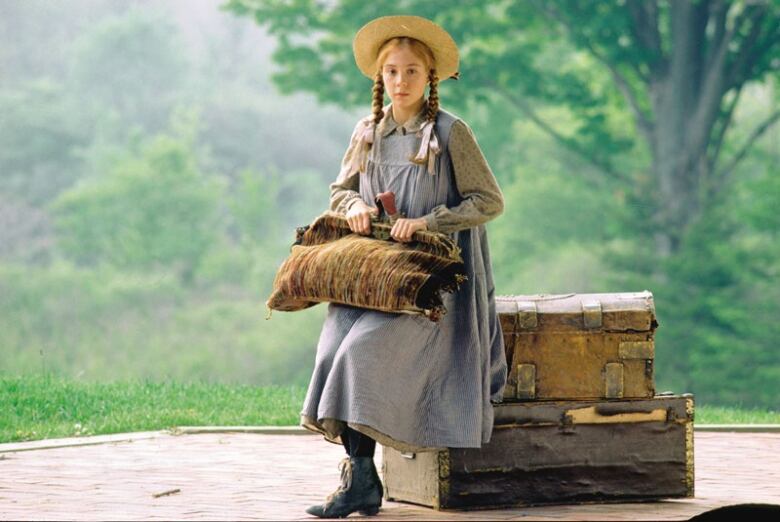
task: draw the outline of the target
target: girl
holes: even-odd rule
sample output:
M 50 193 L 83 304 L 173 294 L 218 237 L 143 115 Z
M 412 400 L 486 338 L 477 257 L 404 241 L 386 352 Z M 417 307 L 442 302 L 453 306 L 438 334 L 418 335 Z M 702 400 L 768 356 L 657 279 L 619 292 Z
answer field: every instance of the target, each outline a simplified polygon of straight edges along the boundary
M 432 451 L 448 447 L 477 448 L 490 440 L 493 424 L 492 402 L 501 401 L 507 373 L 503 341 L 495 308 L 494 289 L 485 223 L 503 212 L 503 195 L 468 125 L 439 107 L 438 80 L 458 77 L 458 49 L 448 32 L 429 20 L 413 16 L 388 16 L 370 22 L 357 33 L 353 45 L 357 66 L 374 81 L 372 114 L 357 123 L 336 181 L 330 185 L 330 208 L 345 215 L 353 232 L 368 235 L 372 216 L 379 213 L 373 202 L 377 193 L 394 191 L 398 210 L 405 216 L 392 225 L 391 237 L 406 243 L 418 229 L 448 233 L 460 247 L 468 278 L 456 293 L 443 295 L 447 313 L 438 323 L 416 314 L 383 312 L 330 303 L 318 345 L 315 366 L 301 414 L 301 426 L 324 435 L 327 441 L 343 445 L 349 457 L 340 462 L 342 485 L 322 503 L 306 510 L 319 517 L 344 517 L 355 511 L 370 515 L 378 513 L 384 491 L 373 461 L 376 441 L 402 451 Z M 385 92 L 392 102 L 383 108 Z

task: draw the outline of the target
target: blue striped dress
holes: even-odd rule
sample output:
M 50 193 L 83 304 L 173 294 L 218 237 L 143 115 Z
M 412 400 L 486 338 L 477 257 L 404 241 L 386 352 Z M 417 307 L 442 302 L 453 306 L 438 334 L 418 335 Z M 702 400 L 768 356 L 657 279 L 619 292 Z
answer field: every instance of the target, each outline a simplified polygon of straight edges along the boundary
M 460 246 L 468 277 L 455 294 L 444 294 L 445 315 L 437 324 L 420 315 L 383 312 L 330 303 L 318 343 L 314 368 L 301 413 L 301 426 L 322 434 L 327 441 L 340 444 L 340 435 L 346 425 L 400 451 L 430 451 L 445 448 L 478 448 L 490 440 L 493 426 L 493 402 L 501 402 L 507 374 L 503 340 L 496 311 L 491 263 L 485 226 L 480 225 L 448 234 Z M 428 174 L 425 166 L 410 162 L 421 144 L 416 133 L 394 133 L 377 140 L 370 152 L 364 173 L 360 175 L 360 197 L 373 207 L 375 194 L 389 190 L 395 193 L 398 210 L 410 219 L 425 216 L 437 205 L 455 206 L 463 200 L 457 189 L 446 138 L 457 117 L 440 109 L 435 128 L 443 149 L 436 159 L 435 175 Z

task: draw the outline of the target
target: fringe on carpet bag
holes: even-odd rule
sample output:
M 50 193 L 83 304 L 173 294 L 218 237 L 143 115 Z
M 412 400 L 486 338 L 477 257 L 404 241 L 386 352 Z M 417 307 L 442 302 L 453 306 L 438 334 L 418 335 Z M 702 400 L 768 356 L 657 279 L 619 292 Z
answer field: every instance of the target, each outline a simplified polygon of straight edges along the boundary
M 391 223 L 376 218 L 372 221 L 370 237 L 353 233 L 343 215 L 327 210 L 310 225 L 298 228 L 290 256 L 283 263 L 276 274 L 271 295 L 267 301 L 270 318 L 271 310 L 294 311 L 305 309 L 322 302 L 332 302 L 389 312 L 422 313 L 432 321 L 437 322 L 446 312 L 442 299 L 442 292 L 455 292 L 467 278 L 459 247 L 445 234 L 418 230 L 409 243 L 397 242 L 390 237 Z

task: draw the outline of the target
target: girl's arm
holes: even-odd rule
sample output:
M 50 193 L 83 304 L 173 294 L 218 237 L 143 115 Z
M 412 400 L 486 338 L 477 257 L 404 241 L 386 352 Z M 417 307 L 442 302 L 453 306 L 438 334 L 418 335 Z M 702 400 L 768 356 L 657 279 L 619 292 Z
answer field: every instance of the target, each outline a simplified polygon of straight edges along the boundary
M 480 225 L 500 215 L 504 208 L 504 198 L 496 180 L 479 146 L 473 133 L 466 123 L 460 119 L 453 123 L 449 139 L 448 149 L 452 162 L 457 188 L 463 199 L 457 206 L 449 208 L 445 205 L 437 205 L 425 218 L 428 230 L 449 233 Z
M 353 157 L 358 151 L 360 145 L 359 141 L 360 133 L 365 128 L 365 119 L 358 122 L 352 134 L 349 145 L 342 160 L 340 171 L 335 182 L 329 184 L 330 192 L 330 210 L 346 215 L 350 209 L 358 200 L 362 201 L 359 191 L 359 171 L 353 169 L 351 165 Z

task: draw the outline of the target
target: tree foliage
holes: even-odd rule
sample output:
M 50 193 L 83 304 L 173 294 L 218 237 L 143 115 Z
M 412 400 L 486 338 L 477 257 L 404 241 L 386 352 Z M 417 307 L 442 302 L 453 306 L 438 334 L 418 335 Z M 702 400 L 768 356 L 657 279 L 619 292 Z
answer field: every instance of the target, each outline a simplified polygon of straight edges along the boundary
M 62 194 L 52 205 L 63 252 L 79 264 L 92 265 L 103 262 L 125 269 L 173 268 L 189 283 L 200 259 L 217 238 L 217 206 L 219 199 L 219 185 L 202 174 L 193 162 L 193 154 L 186 144 L 169 136 L 160 136 L 147 145 L 136 155 L 125 159 L 103 178 L 87 181 Z
M 186 58 L 179 50 L 182 44 L 173 23 L 161 13 L 135 8 L 120 16 L 106 18 L 78 38 L 74 43 L 72 69 L 70 80 L 79 92 L 90 100 L 87 112 L 95 119 L 100 119 L 102 112 L 117 111 L 125 125 L 145 126 L 150 132 L 160 132 L 168 122 L 168 116 L 187 81 L 186 74 L 188 70 Z
M 273 1 L 229 0 L 226 7 L 239 15 L 251 16 L 277 38 L 275 81 L 283 92 L 312 91 L 322 101 L 345 107 L 369 106 L 371 84 L 355 67 L 350 43 L 357 29 L 380 13 L 421 15 L 442 24 L 459 44 L 461 80 L 441 84 L 443 106 L 469 119 L 486 151 L 507 197 L 507 212 L 492 228 L 499 293 L 538 291 L 598 291 L 594 282 L 613 292 L 650 288 L 655 294 L 662 326 L 658 338 L 658 373 L 661 384 L 696 392 L 706 400 L 769 404 L 779 396 L 780 353 L 771 347 L 777 328 L 769 316 L 780 311 L 773 292 L 766 292 L 767 275 L 777 269 L 777 250 L 760 246 L 775 217 L 777 188 L 776 153 L 757 163 L 770 172 L 760 181 L 738 178 L 747 156 L 766 154 L 755 147 L 780 118 L 780 108 L 774 106 L 747 130 L 733 131 L 741 95 L 780 70 L 780 3 L 763 1 L 679 0 L 545 0 L 484 2 L 400 1 L 361 2 L 350 0 L 325 3 L 310 0 Z M 554 251 L 563 256 L 579 256 L 583 263 L 560 259 L 544 265 L 547 270 L 570 270 L 555 277 L 570 288 L 520 288 L 519 284 L 534 285 L 535 260 Z M 771 191 L 754 207 L 742 197 L 755 184 Z M 526 171 L 530 164 L 543 170 Z
M 640 138 L 652 161 L 645 169 L 654 177 L 653 220 L 657 252 L 664 257 L 678 250 L 682 236 L 723 190 L 735 168 L 758 137 L 780 118 L 780 107 L 768 115 L 741 150 L 724 161 L 721 154 L 734 109 L 744 86 L 780 69 L 780 4 L 768 1 L 682 0 L 670 3 L 657 0 L 570 0 L 511 2 L 380 1 L 372 3 L 344 0 L 326 5 L 312 0 L 258 2 L 251 0 L 229 0 L 227 7 L 240 14 L 250 14 L 280 40 L 274 57 L 282 69 L 275 78 L 282 91 L 310 90 L 322 99 L 349 107 L 366 101 L 369 86 L 354 67 L 350 43 L 355 30 L 381 12 L 423 15 L 442 24 L 461 45 L 461 80 L 457 95 L 447 99 L 448 106 L 463 111 L 471 104 L 498 98 L 503 106 L 534 122 L 557 142 L 612 179 L 633 188 L 636 178 L 615 162 L 619 153 L 629 151 L 634 140 Z M 566 130 L 540 113 L 538 104 L 568 107 L 574 124 Z M 611 126 L 609 107 L 617 103 L 633 114 L 634 130 Z

